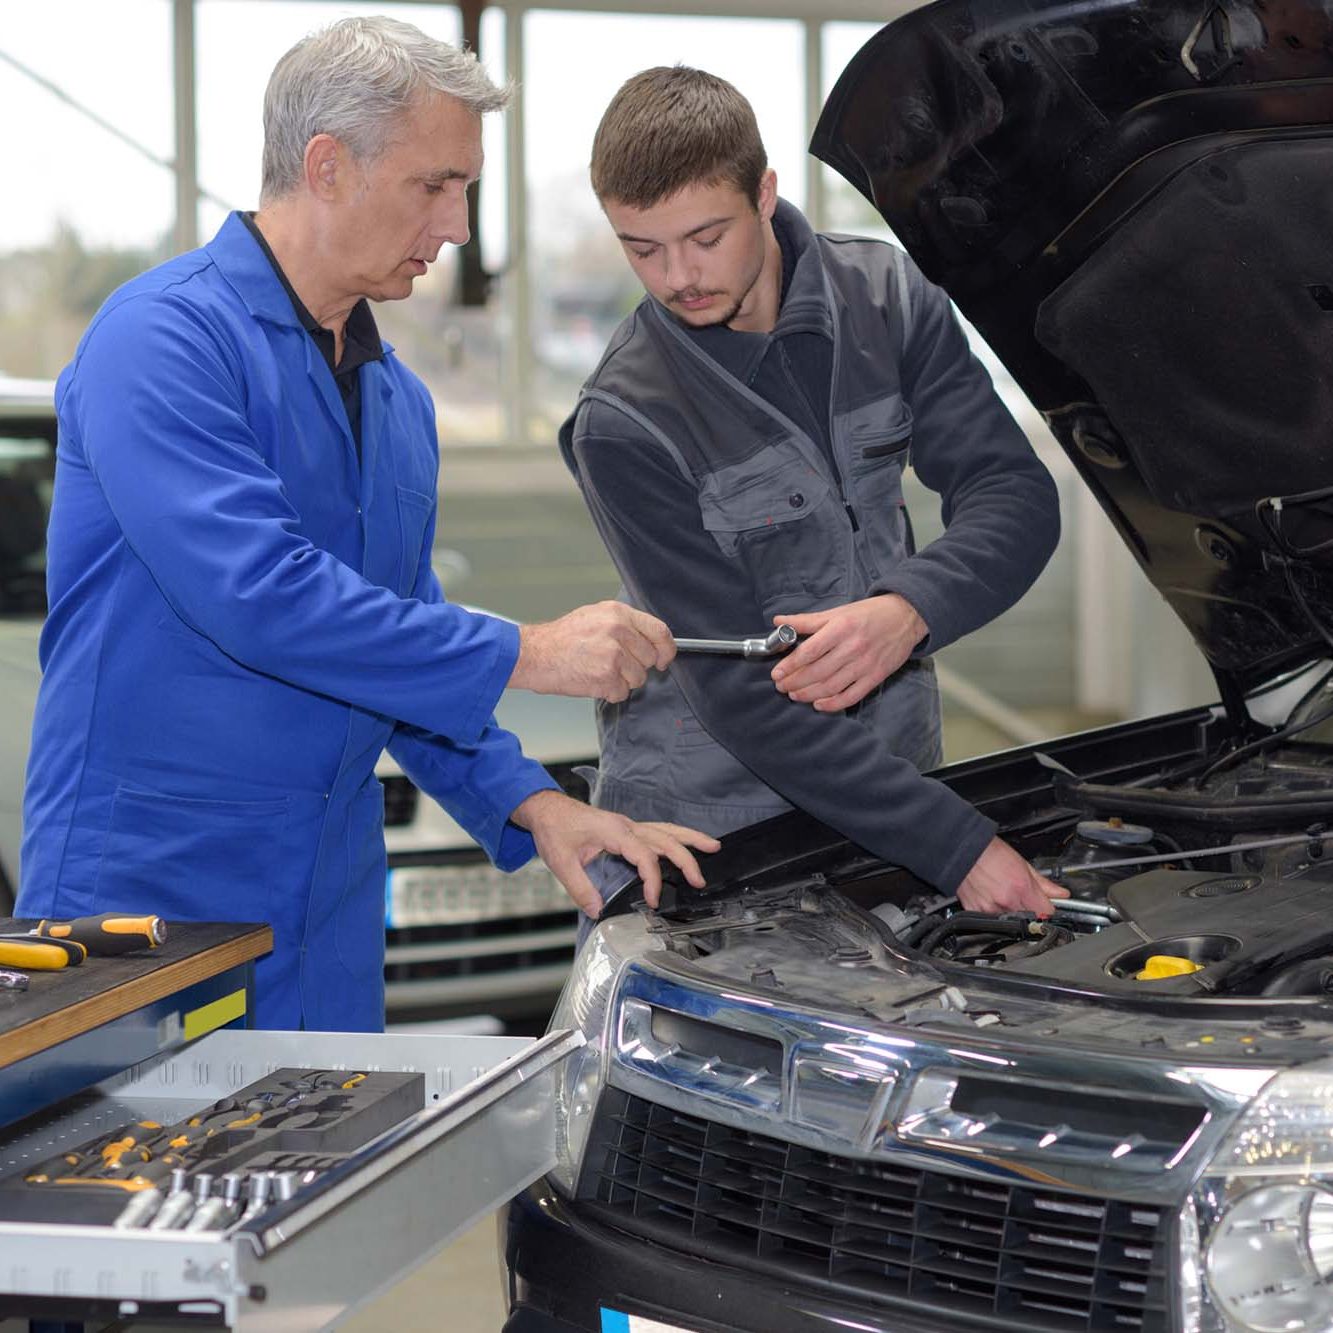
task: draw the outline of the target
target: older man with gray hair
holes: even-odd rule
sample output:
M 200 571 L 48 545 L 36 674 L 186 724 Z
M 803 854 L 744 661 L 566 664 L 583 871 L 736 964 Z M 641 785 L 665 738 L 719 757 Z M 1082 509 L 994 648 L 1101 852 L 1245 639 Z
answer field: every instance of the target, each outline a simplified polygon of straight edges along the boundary
M 702 883 L 691 848 L 713 850 L 715 841 L 674 825 L 642 824 L 568 800 L 491 715 L 504 686 L 620 700 L 675 651 L 665 625 L 613 602 L 579 609 L 550 624 L 519 627 L 447 604 L 431 571 L 438 465 L 434 407 L 423 385 L 380 340 L 368 300 L 404 299 L 444 245 L 468 238 L 465 191 L 482 169 L 481 117 L 507 101 L 472 57 L 397 20 L 346 19 L 298 43 L 276 66 L 266 96 L 261 210 L 229 217 L 211 243 L 140 276 L 112 295 L 94 318 L 57 387 L 60 441 L 49 537 L 49 616 L 41 643 L 43 670 L 27 784 L 19 916 L 67 917 L 111 911 L 151 912 L 176 920 L 262 920 L 273 924 L 276 949 L 258 968 L 255 1017 L 262 1026 L 362 1030 L 383 1025 L 383 795 L 372 770 L 384 748 L 508 870 L 539 852 L 581 906 L 597 902 L 583 866 L 602 850 L 629 857 L 655 895 L 661 854 Z

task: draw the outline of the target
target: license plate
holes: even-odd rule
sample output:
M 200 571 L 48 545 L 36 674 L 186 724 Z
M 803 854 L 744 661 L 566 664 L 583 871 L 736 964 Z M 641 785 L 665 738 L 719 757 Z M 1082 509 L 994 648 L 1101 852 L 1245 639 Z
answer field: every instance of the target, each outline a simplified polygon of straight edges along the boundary
M 397 867 L 389 870 L 386 881 L 385 926 L 397 928 L 457 924 L 575 909 L 573 903 L 548 869 L 537 860 L 508 875 L 485 862 L 458 865 Z
M 601 1333 L 692 1333 L 682 1326 L 666 1323 L 639 1315 L 625 1313 L 601 1307 Z

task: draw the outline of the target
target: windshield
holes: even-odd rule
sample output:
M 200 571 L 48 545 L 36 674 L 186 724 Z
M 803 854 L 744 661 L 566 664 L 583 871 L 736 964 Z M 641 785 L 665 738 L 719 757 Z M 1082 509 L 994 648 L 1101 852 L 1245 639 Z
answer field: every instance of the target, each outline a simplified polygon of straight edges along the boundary
M 0 619 L 41 616 L 46 610 L 45 573 L 45 537 L 53 487 L 55 459 L 55 421 L 36 417 L 30 420 L 0 420 Z

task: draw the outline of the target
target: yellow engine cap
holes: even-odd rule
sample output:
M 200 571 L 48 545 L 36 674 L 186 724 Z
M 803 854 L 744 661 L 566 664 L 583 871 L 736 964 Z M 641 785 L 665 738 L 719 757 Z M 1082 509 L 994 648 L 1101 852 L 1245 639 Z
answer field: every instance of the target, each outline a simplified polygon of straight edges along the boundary
M 1143 968 L 1136 974 L 1135 980 L 1148 981 L 1190 974 L 1203 969 L 1201 965 L 1183 957 L 1168 955 L 1152 955 L 1147 959 Z

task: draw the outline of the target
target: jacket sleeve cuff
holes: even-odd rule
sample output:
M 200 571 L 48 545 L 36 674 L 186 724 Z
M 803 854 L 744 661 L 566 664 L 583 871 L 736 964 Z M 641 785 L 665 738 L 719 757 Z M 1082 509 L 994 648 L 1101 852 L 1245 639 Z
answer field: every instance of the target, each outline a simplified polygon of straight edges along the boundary
M 482 828 L 472 833 L 497 868 L 503 871 L 513 871 L 525 864 L 537 853 L 531 833 L 510 822 L 509 816 L 520 804 L 538 791 L 559 789 L 558 784 L 541 765 L 527 760 L 505 785 L 490 795 L 494 813 L 487 818 Z
M 952 842 L 951 854 L 941 868 L 930 878 L 940 892 L 947 895 L 955 894 L 960 885 L 997 832 L 997 824 L 957 797 L 962 807 L 960 825 Z
M 938 651 L 959 637 L 958 629 L 948 612 L 945 599 L 939 595 L 933 587 L 928 572 L 918 567 L 909 559 L 878 580 L 872 587 L 872 595 L 898 594 L 911 604 L 927 625 L 927 633 L 912 651 L 912 658 L 926 657 Z
M 486 616 L 495 628 L 491 661 L 486 671 L 479 676 L 470 704 L 448 731 L 451 739 L 463 746 L 475 745 L 490 724 L 497 705 L 517 662 L 520 644 L 518 625 L 493 616 Z

